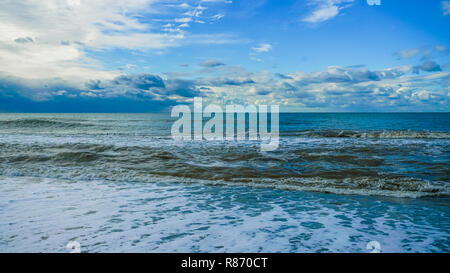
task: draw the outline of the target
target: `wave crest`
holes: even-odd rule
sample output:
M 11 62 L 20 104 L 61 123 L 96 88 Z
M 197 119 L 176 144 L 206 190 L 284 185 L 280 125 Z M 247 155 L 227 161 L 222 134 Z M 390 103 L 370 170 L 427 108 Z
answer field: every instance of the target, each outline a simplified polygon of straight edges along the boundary
M 68 129 L 78 127 L 89 127 L 93 125 L 89 124 L 76 122 L 58 121 L 46 119 L 17 119 L 15 120 L 0 120 L 0 128 L 60 128 L 64 128 Z
M 399 139 L 450 139 L 450 132 L 421 131 L 399 130 L 368 131 L 337 130 L 308 130 L 304 131 L 300 131 L 282 132 L 282 135 L 287 136 L 299 136 L 303 137 L 324 138 L 376 138 Z

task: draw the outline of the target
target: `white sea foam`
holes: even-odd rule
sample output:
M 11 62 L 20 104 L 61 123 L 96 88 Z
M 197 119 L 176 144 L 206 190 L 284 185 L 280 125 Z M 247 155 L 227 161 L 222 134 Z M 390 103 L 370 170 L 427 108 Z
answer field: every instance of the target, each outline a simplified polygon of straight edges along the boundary
M 24 177 L 4 177 L 0 178 L 0 252 L 69 252 L 66 246 L 69 241 L 79 241 L 82 252 L 325 252 L 366 252 L 367 243 L 374 240 L 379 241 L 383 252 L 437 251 L 448 252 L 447 228 L 450 215 L 448 207 L 441 202 L 427 208 L 421 200 L 405 202 L 382 202 L 377 199 L 308 193 L 241 187 L 212 187 L 199 184 L 150 183 L 114 183 L 102 181 L 78 181 Z

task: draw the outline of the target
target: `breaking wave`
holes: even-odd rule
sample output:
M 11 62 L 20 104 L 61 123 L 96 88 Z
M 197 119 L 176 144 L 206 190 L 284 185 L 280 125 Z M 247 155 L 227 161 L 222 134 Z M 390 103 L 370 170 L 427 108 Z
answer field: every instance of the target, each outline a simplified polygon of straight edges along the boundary
M 70 121 L 60 121 L 45 119 L 39 118 L 41 119 L 26 119 L 4 120 L 0 120 L 0 128 L 56 128 L 67 129 L 79 127 L 90 127 L 94 125 L 90 124 Z
M 108 170 L 91 173 L 79 168 L 75 168 L 67 170 L 50 168 L 39 168 L 32 170 L 21 170 L 5 169 L 0 172 L 0 175 L 9 176 L 25 176 L 74 180 L 80 183 L 96 180 L 123 182 L 150 183 L 200 183 L 210 185 L 235 186 L 245 186 L 261 188 L 272 188 L 284 190 L 294 190 L 351 195 L 360 195 L 381 196 L 405 198 L 436 197 L 446 197 L 450 196 L 450 187 L 443 182 L 431 182 L 419 179 L 407 177 L 358 177 L 342 179 L 343 180 L 318 177 L 308 178 L 289 177 L 277 179 L 265 179 L 246 178 L 226 180 L 218 179 L 220 180 L 158 175 L 138 171 Z
M 303 131 L 288 131 L 281 134 L 283 136 L 298 136 L 303 137 L 326 138 L 375 138 L 398 139 L 450 139 L 450 132 L 436 132 L 420 131 L 398 130 L 369 131 L 337 130 L 307 130 Z
M 433 172 L 441 174 L 441 179 L 430 181 L 426 179 L 385 172 L 378 168 L 388 164 L 384 159 L 377 157 L 371 159 L 364 155 L 361 159 L 351 153 L 346 155 L 332 153 L 298 157 L 294 155 L 291 159 L 286 155 L 308 152 L 297 148 L 282 155 L 269 154 L 257 152 L 250 147 L 242 146 L 231 147 L 227 146 L 209 147 L 200 150 L 191 148 L 123 146 L 75 143 L 77 144 L 33 144 L 29 145 L 17 144 L 0 144 L 0 175 L 9 176 L 24 176 L 67 179 L 82 181 L 100 180 L 124 182 L 166 182 L 201 183 L 219 185 L 242 185 L 254 187 L 268 187 L 289 190 L 298 190 L 342 194 L 372 195 L 415 198 L 430 196 L 450 196 L 450 188 L 442 177 L 448 177 L 448 165 L 442 162 L 429 165 Z M 424 162 L 417 161 L 418 166 L 427 166 Z

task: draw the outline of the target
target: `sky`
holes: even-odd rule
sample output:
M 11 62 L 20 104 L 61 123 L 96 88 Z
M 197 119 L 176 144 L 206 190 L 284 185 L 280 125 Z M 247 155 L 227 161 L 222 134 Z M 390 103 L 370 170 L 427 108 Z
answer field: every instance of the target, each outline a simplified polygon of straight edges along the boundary
M 233 104 L 280 105 L 280 111 L 300 112 L 450 112 L 450 1 L 426 0 L 186 0 L 45 0 L 0 0 L 0 112 L 152 112 L 165 111 L 178 104 L 191 104 L 194 97 L 204 97 L 204 103 Z

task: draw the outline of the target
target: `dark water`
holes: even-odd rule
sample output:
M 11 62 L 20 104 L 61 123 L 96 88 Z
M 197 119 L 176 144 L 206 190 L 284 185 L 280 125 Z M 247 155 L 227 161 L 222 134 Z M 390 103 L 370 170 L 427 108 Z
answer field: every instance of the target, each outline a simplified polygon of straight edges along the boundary
M 86 251 L 354 251 L 364 251 L 368 240 L 378 240 L 387 251 L 449 251 L 450 139 L 450 113 L 280 114 L 280 146 L 275 152 L 261 152 L 259 141 L 174 141 L 169 134 L 174 120 L 167 114 L 157 114 L 0 114 L 0 159 L 1 193 L 0 200 L 1 234 L 0 251 L 64 251 L 65 242 L 74 238 L 82 240 Z M 229 227 L 248 240 L 248 244 L 241 243 L 233 234 L 222 234 L 221 226 Z M 195 223 L 206 230 L 203 241 L 198 236 Z M 153 217 L 170 218 L 172 222 L 150 221 Z M 154 224 L 140 225 L 134 232 L 133 223 L 141 221 Z M 144 236 L 146 227 L 160 234 Z M 215 245 L 225 238 L 236 244 Z M 196 217 L 187 221 L 186 211 L 191 211 Z M 158 216 L 158 204 L 167 211 Z M 280 235 L 278 239 L 271 238 L 270 232 Z M 68 216 L 77 218 L 78 227 Z M 148 203 L 145 196 L 155 194 Z M 131 238 L 140 237 L 133 246 Z M 34 226 L 27 221 L 34 218 Z M 115 232 L 123 236 L 116 239 Z M 279 244 L 266 244 L 277 240 Z

